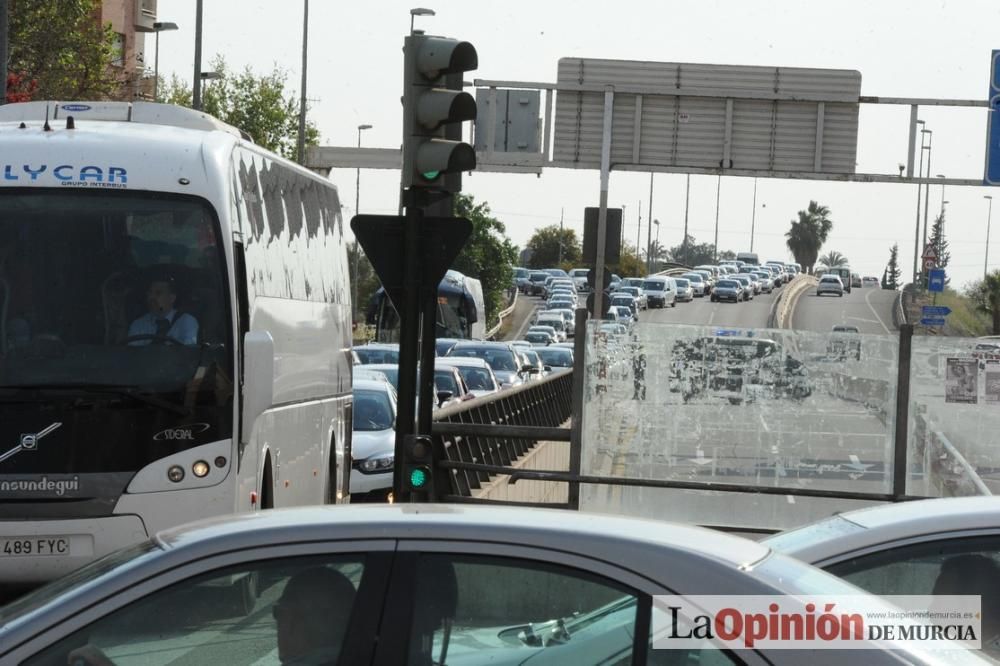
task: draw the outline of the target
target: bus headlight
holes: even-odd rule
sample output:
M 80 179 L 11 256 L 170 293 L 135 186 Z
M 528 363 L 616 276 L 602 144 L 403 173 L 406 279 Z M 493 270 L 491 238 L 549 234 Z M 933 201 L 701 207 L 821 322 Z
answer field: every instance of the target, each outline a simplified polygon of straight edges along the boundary
M 208 463 L 204 461 L 200 460 L 194 463 L 192 467 L 192 471 L 195 477 L 202 478 L 206 476 L 210 472 L 210 467 Z
M 168 479 L 174 483 L 178 483 L 184 479 L 185 473 L 183 468 L 179 465 L 173 465 L 168 469 L 167 474 Z

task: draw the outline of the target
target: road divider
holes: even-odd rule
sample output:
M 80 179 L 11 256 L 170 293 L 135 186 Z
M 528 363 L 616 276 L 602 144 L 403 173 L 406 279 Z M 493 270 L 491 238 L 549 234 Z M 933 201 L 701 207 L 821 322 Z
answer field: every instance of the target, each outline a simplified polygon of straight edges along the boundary
M 795 307 L 801 295 L 818 284 L 816 277 L 798 273 L 779 294 L 772 304 L 768 319 L 768 328 L 776 328 L 780 329 L 789 328 Z
M 503 325 L 503 320 L 514 312 L 517 303 L 518 295 L 518 291 L 515 289 L 513 298 L 509 307 L 501 311 L 498 315 L 498 322 L 496 326 L 485 333 L 484 337 L 488 340 L 492 339 L 499 332 Z

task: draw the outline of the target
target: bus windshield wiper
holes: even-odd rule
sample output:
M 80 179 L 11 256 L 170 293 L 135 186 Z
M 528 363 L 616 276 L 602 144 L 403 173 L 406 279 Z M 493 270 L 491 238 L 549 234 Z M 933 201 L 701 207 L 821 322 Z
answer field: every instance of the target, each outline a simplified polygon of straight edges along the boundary
M 64 383 L 48 383 L 5 385 L 0 385 L 0 389 L 13 389 L 26 391 L 35 390 L 76 390 L 86 392 L 101 393 L 125 396 L 146 404 L 170 411 L 179 415 L 188 416 L 192 412 L 189 408 L 140 390 L 138 386 L 89 383 L 83 382 L 68 382 Z

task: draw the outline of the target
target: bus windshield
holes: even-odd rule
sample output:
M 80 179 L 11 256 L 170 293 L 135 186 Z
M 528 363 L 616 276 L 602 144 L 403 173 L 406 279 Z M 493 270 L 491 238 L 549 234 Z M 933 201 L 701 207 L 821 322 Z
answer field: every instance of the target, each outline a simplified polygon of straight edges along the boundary
M 200 199 L 131 192 L 95 192 L 6 189 L 0 193 L 0 438 L 16 442 L 21 433 L 35 433 L 52 422 L 62 428 L 60 446 L 40 446 L 34 455 L 15 455 L 0 465 L 0 474 L 135 471 L 150 461 L 192 446 L 232 436 L 233 370 L 223 255 L 213 210 Z M 178 424 L 194 424 L 190 429 L 174 431 Z

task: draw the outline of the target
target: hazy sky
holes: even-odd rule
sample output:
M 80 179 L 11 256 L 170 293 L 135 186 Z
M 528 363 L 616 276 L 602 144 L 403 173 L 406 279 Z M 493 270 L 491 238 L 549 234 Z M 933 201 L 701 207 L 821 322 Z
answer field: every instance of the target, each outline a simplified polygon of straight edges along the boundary
M 465 78 L 555 82 L 558 58 L 569 56 L 677 62 L 855 69 L 862 73 L 862 95 L 976 99 L 987 98 L 990 50 L 1000 47 L 1000 4 L 994 0 L 763 1 L 743 0 L 561 2 L 420 0 L 438 15 L 417 18 L 416 26 L 429 33 L 465 39 L 477 47 L 480 68 Z M 358 124 L 374 125 L 362 135 L 365 147 L 396 148 L 401 136 L 402 43 L 416 2 L 311 0 L 308 93 L 324 145 L 356 145 Z M 783 242 L 790 220 L 814 198 L 831 209 L 835 227 L 823 251 L 840 250 L 861 273 L 881 276 L 892 244 L 899 242 L 904 279 L 912 268 L 917 186 L 905 185 L 758 180 L 755 246 L 763 258 L 791 259 Z M 231 68 L 249 66 L 261 73 L 276 65 L 288 71 L 290 87 L 298 91 L 301 69 L 302 0 L 204 0 L 203 68 L 214 54 L 224 54 Z M 598 171 L 551 169 L 540 176 L 478 173 L 464 178 L 464 190 L 489 204 L 516 244 L 523 246 L 536 228 L 558 222 L 564 209 L 566 225 L 582 231 L 583 208 L 598 203 Z M 933 131 L 932 173 L 964 178 L 982 178 L 987 110 L 926 108 L 919 115 Z M 953 284 L 962 285 L 983 273 L 989 187 L 949 187 L 946 191 L 946 235 L 951 244 Z M 861 106 L 857 172 L 894 173 L 906 159 L 908 106 Z M 158 20 L 178 22 L 181 30 L 161 34 L 160 72 L 192 79 L 195 0 L 160 0 Z M 719 248 L 738 251 L 750 248 L 753 179 L 724 176 L 721 188 Z M 669 247 L 682 241 L 685 175 L 655 175 L 652 217 L 660 221 L 660 241 Z M 643 248 L 649 216 L 649 174 L 611 173 L 610 205 L 626 205 L 626 235 L 634 245 L 641 206 Z M 689 231 L 700 242 L 713 240 L 717 177 L 693 176 L 689 214 Z M 361 173 L 361 211 L 368 213 L 393 213 L 398 199 L 399 172 L 366 170 Z M 332 175 L 350 215 L 355 203 L 355 170 L 335 170 Z M 990 268 L 1000 267 L 1000 226 L 992 233 Z M 931 187 L 931 222 L 942 204 L 942 187 Z

